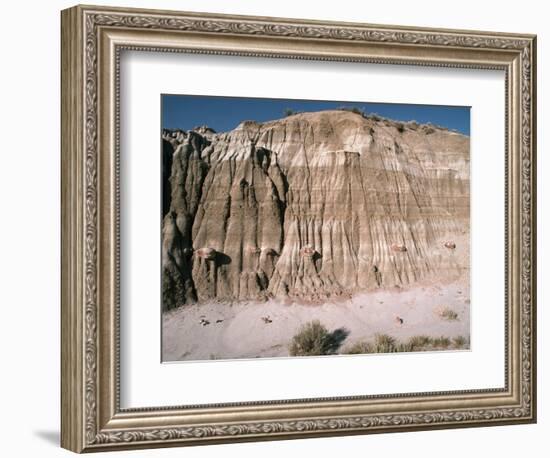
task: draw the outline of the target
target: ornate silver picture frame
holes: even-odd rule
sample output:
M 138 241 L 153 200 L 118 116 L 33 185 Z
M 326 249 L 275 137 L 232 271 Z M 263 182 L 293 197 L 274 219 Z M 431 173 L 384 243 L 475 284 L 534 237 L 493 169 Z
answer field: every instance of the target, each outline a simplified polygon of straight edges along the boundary
M 526 423 L 536 422 L 536 36 L 528 35 L 282 19 L 85 6 L 78 6 L 62 11 L 62 184 L 62 336 L 62 387 L 61 446 L 76 452 L 84 452 L 260 440 L 265 440 Z M 504 243 L 505 272 L 504 387 L 472 390 L 351 396 L 275 400 L 138 408 L 121 408 L 120 349 L 120 160 L 120 56 L 127 50 L 138 52 L 181 53 L 309 60 L 504 71 L 505 77 L 505 119 L 505 189 L 501 190 L 506 210 Z

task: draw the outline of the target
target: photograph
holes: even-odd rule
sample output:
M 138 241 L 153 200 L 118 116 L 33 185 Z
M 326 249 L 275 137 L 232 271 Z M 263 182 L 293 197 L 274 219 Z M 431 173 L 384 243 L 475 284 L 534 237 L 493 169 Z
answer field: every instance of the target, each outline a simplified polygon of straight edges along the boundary
M 162 221 L 162 362 L 274 357 L 341 355 L 404 352 L 469 350 L 470 342 L 470 107 L 354 102 L 226 97 L 163 94 L 161 99 Z

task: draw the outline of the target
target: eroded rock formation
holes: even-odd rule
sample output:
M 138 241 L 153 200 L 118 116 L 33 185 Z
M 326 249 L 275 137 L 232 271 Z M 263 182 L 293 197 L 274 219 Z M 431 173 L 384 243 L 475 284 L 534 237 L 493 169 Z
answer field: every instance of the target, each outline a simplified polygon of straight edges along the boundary
M 293 300 L 317 301 L 380 287 L 394 287 L 433 277 L 450 278 L 463 274 L 468 266 L 469 236 L 469 137 L 434 126 L 395 122 L 346 111 L 336 110 L 298 114 L 266 123 L 246 121 L 230 132 L 217 133 L 204 126 L 191 131 L 167 130 L 163 131 L 163 302 L 166 309 L 198 301 L 262 300 L 271 297 Z

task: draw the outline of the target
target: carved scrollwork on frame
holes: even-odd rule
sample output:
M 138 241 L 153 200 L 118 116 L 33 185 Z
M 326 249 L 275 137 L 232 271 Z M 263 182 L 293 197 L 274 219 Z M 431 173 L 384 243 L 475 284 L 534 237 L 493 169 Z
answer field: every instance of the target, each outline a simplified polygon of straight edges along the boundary
M 88 11 L 85 15 L 84 37 L 85 41 L 84 61 L 85 71 L 85 224 L 84 245 L 85 267 L 85 357 L 84 362 L 86 443 L 90 445 L 215 438 L 256 436 L 265 434 L 371 430 L 387 427 L 444 425 L 524 418 L 533 414 L 533 317 L 533 187 L 532 141 L 533 71 L 532 41 L 524 38 L 445 32 L 398 30 L 348 25 L 292 24 L 273 20 L 201 18 L 174 15 L 102 12 Z M 103 431 L 98 427 L 97 416 L 98 393 L 97 378 L 98 350 L 97 344 L 98 312 L 98 155 L 98 35 L 101 27 L 198 32 L 234 35 L 251 35 L 414 45 L 503 50 L 515 50 L 521 53 L 521 169 L 520 173 L 521 251 L 521 311 L 521 393 L 520 406 L 516 408 L 465 409 L 426 413 L 369 415 L 321 419 L 254 422 L 231 424 L 123 431 Z

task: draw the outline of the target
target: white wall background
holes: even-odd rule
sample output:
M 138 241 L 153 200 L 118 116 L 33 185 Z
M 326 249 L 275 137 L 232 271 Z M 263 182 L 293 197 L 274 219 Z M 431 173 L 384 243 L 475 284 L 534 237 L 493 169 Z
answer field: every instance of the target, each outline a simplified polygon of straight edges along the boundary
M 59 134 L 59 10 L 71 6 L 72 2 L 51 0 L 10 2 L 2 4 L 0 95 L 0 197 L 2 220 L 0 228 L 0 338 L 1 360 L 0 395 L 1 455 L 6 456 L 70 456 L 58 447 L 59 425 Z M 278 0 L 273 2 L 206 0 L 157 1 L 117 0 L 116 6 L 128 6 L 378 23 L 536 33 L 538 37 L 539 202 L 538 206 L 539 306 L 539 424 L 530 425 L 272 442 L 118 453 L 135 457 L 158 456 L 216 457 L 237 454 L 241 457 L 310 456 L 398 456 L 405 453 L 410 457 L 468 457 L 487 453 L 498 457 L 545 456 L 550 428 L 548 397 L 548 352 L 543 348 L 549 345 L 550 315 L 545 309 L 545 280 L 550 253 L 543 237 L 550 215 L 543 207 L 549 187 L 542 182 L 545 171 L 550 171 L 549 159 L 544 153 L 549 146 L 542 127 L 548 124 L 550 96 L 544 83 L 550 76 L 546 42 L 550 40 L 545 3 L 536 0 L 496 1 L 463 0 L 458 2 L 395 0 L 388 2 L 359 2 L 355 0 L 315 1 Z M 95 4 L 113 4 L 97 0 Z

